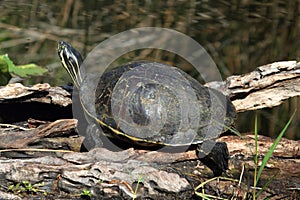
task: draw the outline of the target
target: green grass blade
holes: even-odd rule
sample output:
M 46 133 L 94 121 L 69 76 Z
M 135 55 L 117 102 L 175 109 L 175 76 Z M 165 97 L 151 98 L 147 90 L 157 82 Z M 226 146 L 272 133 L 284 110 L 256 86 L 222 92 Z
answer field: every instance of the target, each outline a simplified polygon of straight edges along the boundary
M 221 200 L 225 200 L 227 199 L 223 198 L 211 195 L 199 193 L 197 193 L 195 194 L 202 198 L 208 200 L 216 199 Z
M 255 126 L 254 128 L 255 144 L 255 151 L 254 164 L 255 162 L 254 171 L 254 186 L 253 199 L 256 199 L 256 188 L 255 190 L 257 182 L 256 180 L 259 180 L 257 179 L 257 175 L 258 159 L 258 124 L 257 113 L 255 116 L 255 124 L 254 122 Z
M 259 169 L 256 180 L 256 184 L 257 184 L 263 170 L 267 163 L 274 151 L 279 142 L 283 135 L 286 131 L 288 127 L 292 121 L 292 119 L 293 119 L 296 112 L 295 110 L 293 114 L 291 117 L 276 139 L 266 154 L 262 162 L 262 164 Z
M 257 198 L 267 187 L 268 187 L 271 182 L 273 182 L 274 178 L 276 177 L 279 172 L 279 171 L 271 177 L 267 182 L 267 183 L 264 184 L 262 188 L 256 195 Z
M 209 199 L 213 199 L 226 200 L 223 198 L 207 194 L 200 192 L 196 191 L 200 189 L 200 188 L 204 188 L 204 186 L 208 183 L 217 179 L 225 180 L 229 181 L 238 182 L 238 180 L 230 178 L 224 177 L 216 177 L 209 179 L 203 182 L 197 186 L 194 190 L 196 195 L 204 199 L 211 200 Z

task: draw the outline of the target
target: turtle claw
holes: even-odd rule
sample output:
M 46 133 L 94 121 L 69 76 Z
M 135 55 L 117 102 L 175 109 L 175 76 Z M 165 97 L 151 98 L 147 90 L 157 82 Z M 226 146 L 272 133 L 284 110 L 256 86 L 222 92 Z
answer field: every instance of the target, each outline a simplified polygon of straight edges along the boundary
M 225 142 L 216 142 L 212 149 L 209 153 L 206 153 L 202 150 L 201 145 L 199 145 L 200 147 L 197 148 L 197 155 L 200 161 L 208 167 L 213 171 L 214 176 L 219 176 L 223 174 L 221 173 L 225 173 L 226 175 L 226 170 L 228 169 L 228 165 L 229 155 L 227 145 Z

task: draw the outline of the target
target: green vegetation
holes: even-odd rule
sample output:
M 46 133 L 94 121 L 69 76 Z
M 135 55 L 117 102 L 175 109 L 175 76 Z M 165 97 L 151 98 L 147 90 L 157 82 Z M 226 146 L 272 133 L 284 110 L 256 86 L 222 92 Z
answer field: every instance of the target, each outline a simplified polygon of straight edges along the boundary
M 16 66 L 10 59 L 7 54 L 3 54 L 5 55 L 0 55 L 0 85 L 6 85 L 13 76 L 18 76 L 22 78 L 30 76 L 39 76 L 47 72 L 47 70 L 35 64 L 29 64 Z
M 208 180 L 204 182 L 197 186 L 194 190 L 195 190 L 195 194 L 202 198 L 207 200 L 214 199 L 226 200 L 226 199 L 219 197 L 207 194 L 204 193 L 204 190 L 203 190 L 200 192 L 197 191 L 200 189 L 204 189 L 204 186 L 208 183 L 213 181 L 217 179 L 226 180 L 236 182 L 237 182 L 239 181 L 231 178 L 221 177 L 215 177 L 213 178 Z
M 101 1 L 97 0 L 85 1 L 61 1 L 56 0 L 47 2 L 39 1 L 24 4 L 13 1 L 2 1 L 0 44 L 0 54 L 8 53 L 15 63 L 36 63 L 42 66 L 48 66 L 49 72 L 46 76 L 27 79 L 22 81 L 27 85 L 43 82 L 50 83 L 50 85 L 64 85 L 71 81 L 69 77 L 59 62 L 56 54 L 57 40 L 65 40 L 74 45 L 79 50 L 83 52 L 84 57 L 100 42 L 117 33 L 137 27 L 159 27 L 175 29 L 193 38 L 206 49 L 219 68 L 223 78 L 236 74 L 242 74 L 252 71 L 259 66 L 277 61 L 290 60 L 299 60 L 300 50 L 299 46 L 300 42 L 299 38 L 300 22 L 298 7 L 299 1 L 291 1 L 273 0 L 265 2 L 256 0 L 252 1 L 175 1 L 171 3 L 167 1 L 119 1 L 116 5 L 115 1 Z M 284 119 L 296 108 L 300 107 L 299 98 L 293 98 L 284 102 L 282 106 L 261 110 L 258 114 L 259 118 L 263 123 L 258 122 L 262 133 L 267 133 L 271 137 L 276 137 L 277 131 L 284 126 Z M 148 59 L 158 61 L 166 61 L 170 64 L 182 67 L 194 76 L 201 78 L 189 65 L 177 56 L 157 52 L 150 49 L 135 51 L 131 55 L 119 57 L 124 62 L 134 59 Z M 254 119 L 254 112 L 240 113 L 236 128 L 242 132 L 249 132 L 249 119 Z M 290 139 L 300 139 L 300 134 L 297 134 L 300 127 L 299 123 L 295 123 L 284 135 Z M 190 47 L 183 47 L 182 51 L 188 50 Z M 252 121 L 250 127 L 255 127 Z M 295 118 L 299 118 L 299 111 Z M 49 17 L 47 13 L 53 13 Z
M 253 189 L 252 194 L 247 194 L 247 191 L 245 194 L 244 199 L 248 199 L 248 195 L 252 197 L 255 200 L 260 196 L 262 192 L 266 190 L 266 189 L 269 185 L 274 179 L 277 174 L 277 173 L 272 176 L 263 186 L 257 193 L 257 186 L 260 179 L 261 175 L 269 160 L 273 154 L 277 145 L 278 145 L 280 140 L 283 136 L 287 129 L 291 123 L 296 113 L 296 110 L 292 115 L 289 120 L 285 125 L 281 132 L 279 134 L 270 148 L 264 157 L 261 164 L 259 168 L 258 167 L 258 158 L 259 154 L 258 147 L 258 124 L 257 115 L 255 118 L 254 128 L 255 144 L 255 150 L 254 161 L 255 165 L 254 172 L 254 178 Z M 242 171 L 240 180 L 233 179 L 224 177 L 215 177 L 204 182 L 199 185 L 195 188 L 195 194 L 202 198 L 207 200 L 212 199 L 225 199 L 219 197 L 207 194 L 205 194 L 204 190 L 204 186 L 208 183 L 217 179 L 225 180 L 235 182 L 239 182 L 239 186 L 243 175 Z M 235 133 L 237 133 L 233 130 L 230 130 Z M 241 134 L 236 134 L 239 135 L 241 138 Z M 201 193 L 199 190 L 202 189 Z
M 286 131 L 295 115 L 296 111 L 295 111 L 288 121 L 285 126 L 280 133 L 270 148 L 264 157 L 262 163 L 257 172 L 258 162 L 258 136 L 257 119 L 257 115 L 255 118 L 255 142 L 255 155 L 254 159 L 255 165 L 254 182 L 253 199 L 257 199 L 257 198 L 268 186 L 273 180 L 275 178 L 276 174 L 273 175 L 269 180 L 257 194 L 256 191 L 256 187 L 258 183 L 263 170 L 267 164 L 268 161 L 272 155 L 274 151 L 280 140 Z
M 131 199 L 133 200 L 137 198 L 138 187 L 141 182 L 142 182 L 143 178 L 142 177 L 142 173 L 140 173 L 138 178 L 136 188 L 135 186 L 134 197 Z
M 44 186 L 44 183 L 32 184 L 27 181 L 23 181 L 20 183 L 18 183 L 14 185 L 10 185 L 7 190 L 17 195 L 25 196 L 29 194 L 34 194 L 41 193 L 46 196 L 47 194 L 48 193 L 44 190 L 41 190 L 40 187 Z
M 84 197 L 91 197 L 91 192 L 88 190 L 84 190 L 86 189 L 82 190 L 81 194 L 80 195 Z

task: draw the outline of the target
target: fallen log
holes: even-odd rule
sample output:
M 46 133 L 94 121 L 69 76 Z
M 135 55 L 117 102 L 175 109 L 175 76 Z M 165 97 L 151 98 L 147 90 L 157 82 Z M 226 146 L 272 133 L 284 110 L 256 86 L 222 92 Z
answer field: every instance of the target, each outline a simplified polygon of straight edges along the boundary
M 269 108 L 277 106 L 281 104 L 286 99 L 300 95 L 300 62 L 292 61 L 284 61 L 280 62 L 277 62 L 259 67 L 252 72 L 246 74 L 240 75 L 236 75 L 228 77 L 224 82 L 210 82 L 205 85 L 211 87 L 217 89 L 225 94 L 229 96 L 236 108 L 237 112 L 243 112 L 249 110 L 253 110 L 265 108 Z
M 255 166 L 253 159 L 255 142 L 253 134 L 244 134 L 242 138 L 238 136 L 226 135 L 218 139 L 227 143 L 231 157 L 229 175 L 231 179 L 213 180 L 205 184 L 201 190 L 194 191 L 197 186 L 212 177 L 212 172 L 198 161 L 194 151 L 175 153 L 135 149 L 131 148 L 117 152 L 102 148 L 97 148 L 87 152 L 81 152 L 83 137 L 76 135 L 77 120 L 69 119 L 62 120 L 59 116 L 58 120 L 40 121 L 29 119 L 26 128 L 21 124 L 0 124 L 0 196 L 6 199 L 17 199 L 21 197 L 34 197 L 60 199 L 86 197 L 91 196 L 92 199 L 132 199 L 138 197 L 144 199 L 198 199 L 198 192 L 226 198 L 240 198 L 253 190 L 252 185 Z M 286 99 L 300 94 L 300 64 L 294 61 L 275 63 L 260 67 L 254 71 L 245 75 L 228 77 L 224 82 L 207 83 L 207 86 L 215 88 L 230 96 L 238 112 L 260 108 L 277 106 Z M 299 196 L 300 170 L 300 141 L 294 141 L 282 138 L 261 177 L 258 187 L 262 187 L 272 176 L 276 175 L 274 179 L 269 186 L 262 194 L 261 198 L 275 196 L 293 198 Z M 30 103 L 33 110 L 35 104 L 42 106 L 54 105 L 56 112 L 71 105 L 70 94 L 58 87 L 53 88 L 46 84 L 41 84 L 30 87 L 26 87 L 19 84 L 13 84 L 0 88 L 0 119 L 14 120 L 1 112 L 11 105 Z M 275 140 L 260 135 L 258 141 L 260 162 Z M 36 119 L 45 119 L 46 112 Z M 24 114 L 22 119 L 28 119 Z M 236 182 L 241 179 L 241 183 Z

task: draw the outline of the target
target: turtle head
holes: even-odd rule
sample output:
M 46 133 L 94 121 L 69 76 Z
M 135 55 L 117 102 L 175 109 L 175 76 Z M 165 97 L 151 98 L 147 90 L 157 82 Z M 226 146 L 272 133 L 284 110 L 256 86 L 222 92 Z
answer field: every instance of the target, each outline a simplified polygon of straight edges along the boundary
M 63 66 L 69 74 L 71 77 L 76 87 L 79 88 L 80 85 L 82 81 L 80 70 L 80 65 L 82 64 L 83 60 L 81 54 L 69 44 L 63 41 L 60 41 L 58 44 L 58 54 L 61 60 L 61 62 Z

